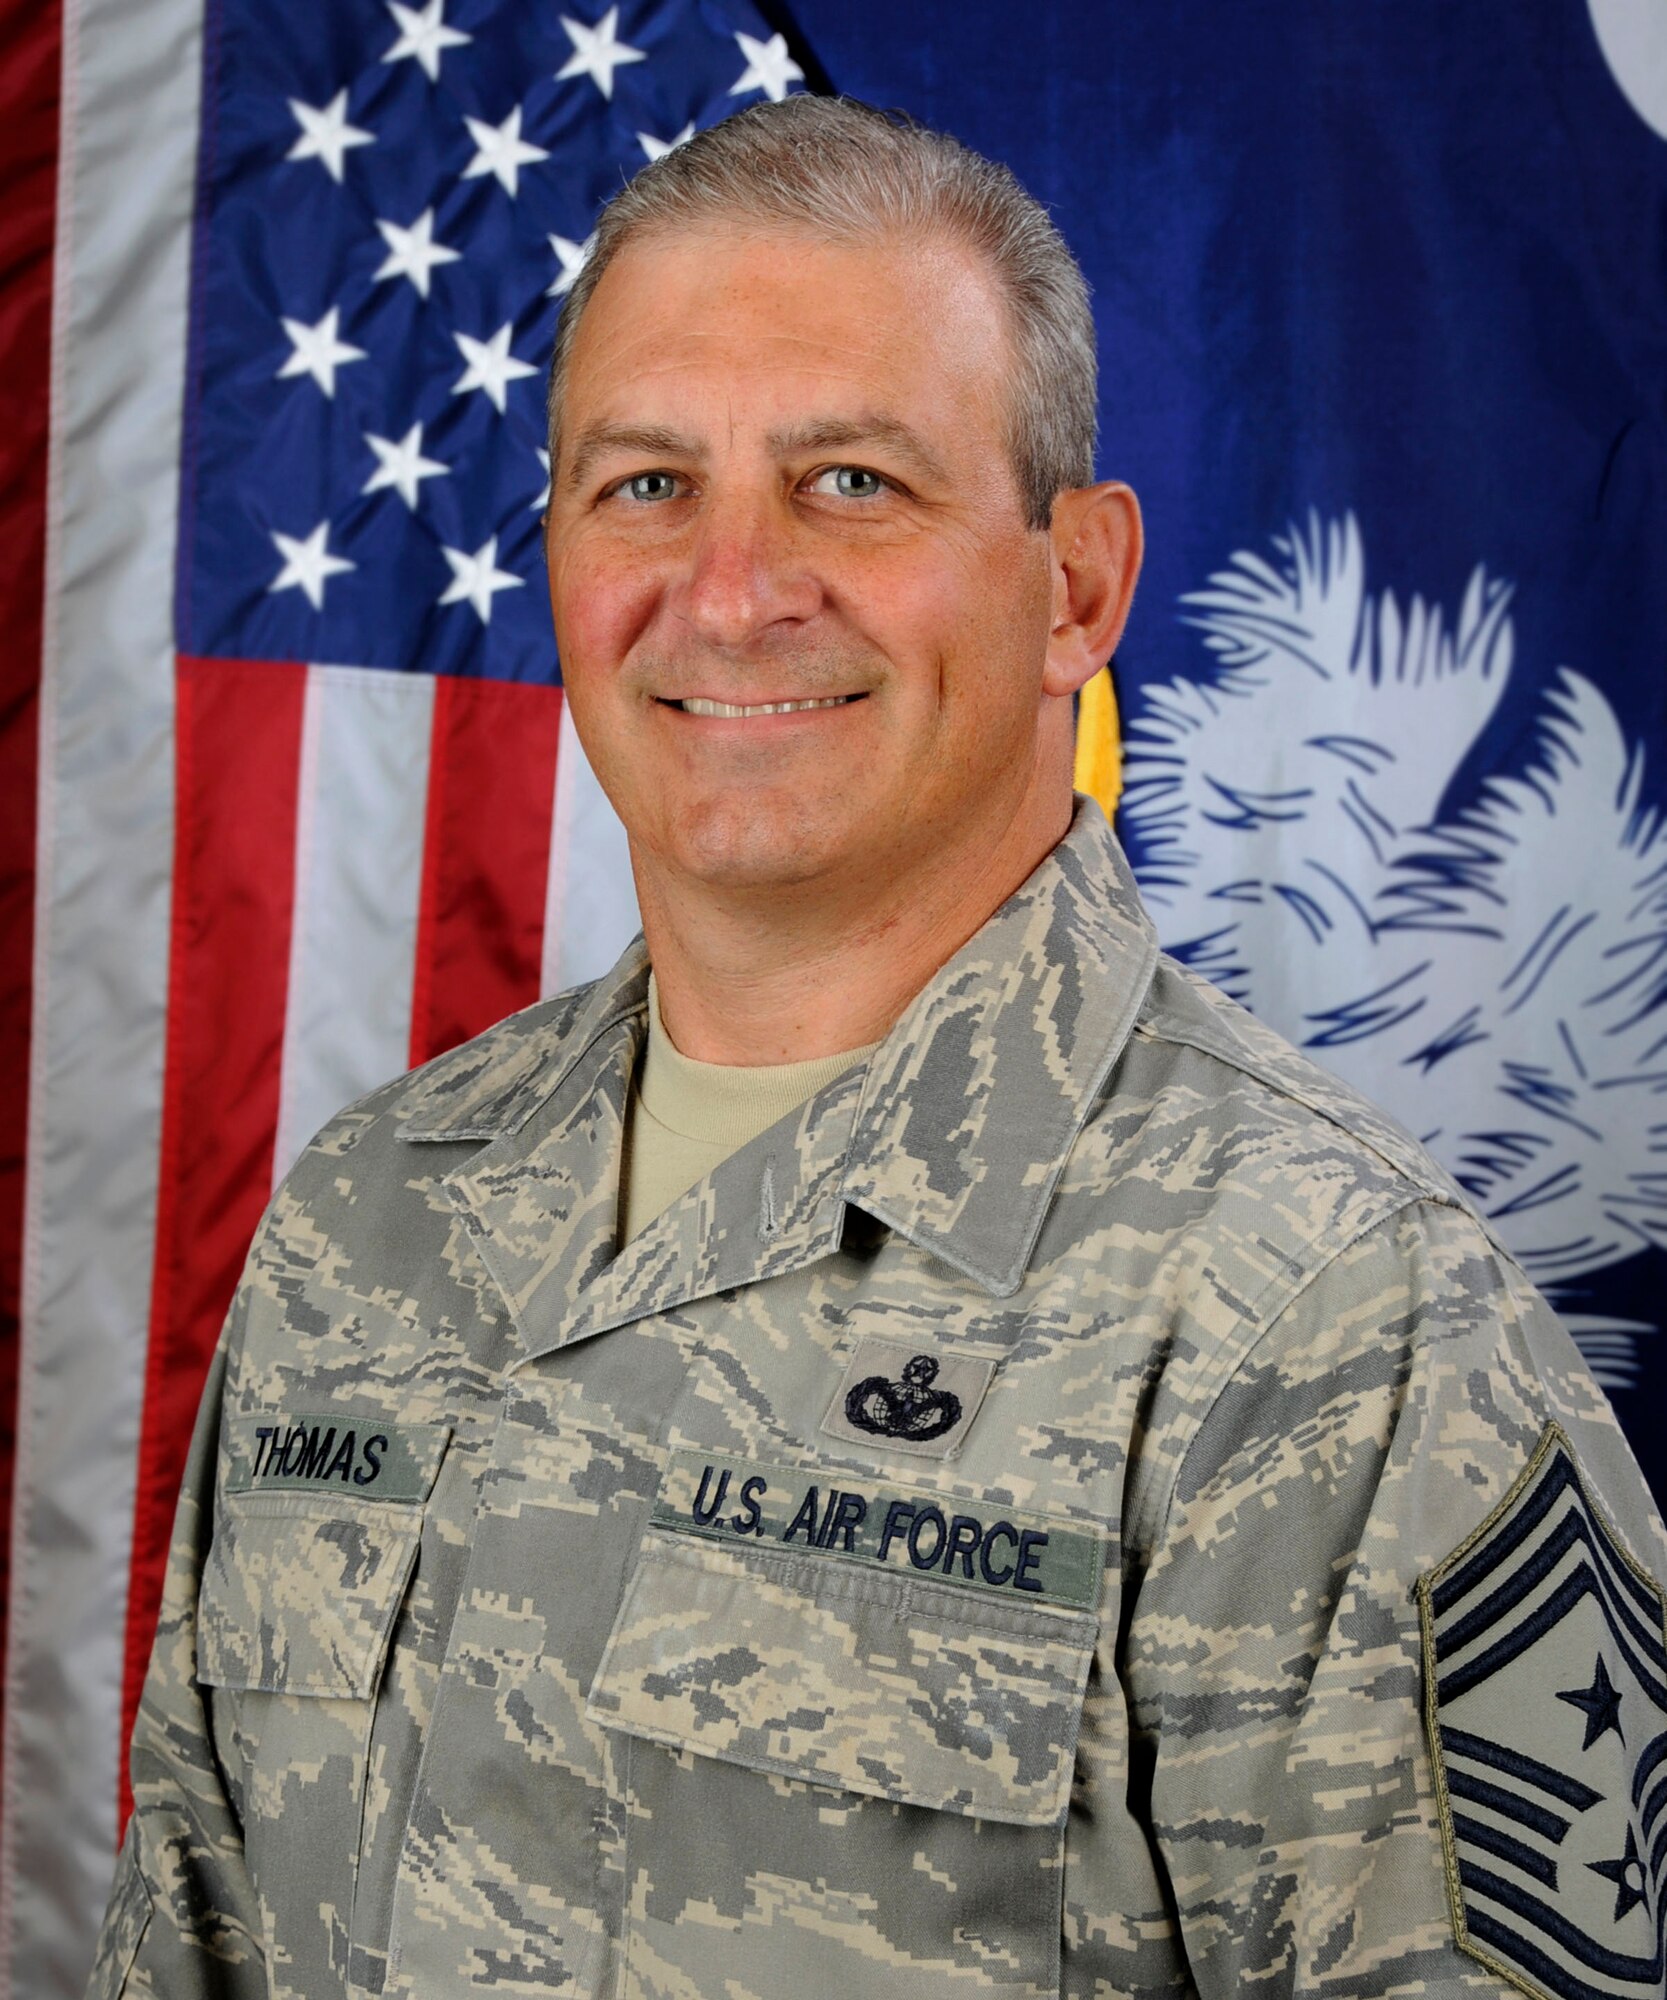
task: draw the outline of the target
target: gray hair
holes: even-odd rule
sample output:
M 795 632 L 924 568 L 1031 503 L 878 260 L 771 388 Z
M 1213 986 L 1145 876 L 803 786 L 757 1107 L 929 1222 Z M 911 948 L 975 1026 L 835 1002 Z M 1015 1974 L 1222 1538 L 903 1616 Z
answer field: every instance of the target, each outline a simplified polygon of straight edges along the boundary
M 1079 267 L 1049 215 L 1007 169 L 948 136 L 850 99 L 795 94 L 779 102 L 760 102 L 699 133 L 643 169 L 608 202 L 599 219 L 590 253 L 568 294 L 557 330 L 549 377 L 549 441 L 552 464 L 557 462 L 562 395 L 577 327 L 595 286 L 627 242 L 645 231 L 682 228 L 721 216 L 803 229 L 837 243 L 895 234 L 947 236 L 985 257 L 1008 303 L 1013 363 L 1006 427 L 1008 449 L 1029 526 L 1047 527 L 1056 493 L 1093 483 L 1097 419 L 1096 349 L 1087 286 Z

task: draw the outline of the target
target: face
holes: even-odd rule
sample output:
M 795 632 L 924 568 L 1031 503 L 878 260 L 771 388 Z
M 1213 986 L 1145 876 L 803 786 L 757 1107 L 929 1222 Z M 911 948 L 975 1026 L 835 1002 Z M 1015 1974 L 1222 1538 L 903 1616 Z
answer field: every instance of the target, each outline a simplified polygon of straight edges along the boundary
M 1008 342 L 995 286 L 970 255 L 953 245 L 892 242 L 834 246 L 791 233 L 714 230 L 635 242 L 605 271 L 581 319 L 567 380 L 547 539 L 551 590 L 564 682 L 585 750 L 629 832 L 640 876 L 742 890 L 895 883 L 915 868 L 943 864 L 1013 818 L 1036 783 L 1044 666 L 1054 597 L 1048 534 L 1028 528 L 1002 434 Z

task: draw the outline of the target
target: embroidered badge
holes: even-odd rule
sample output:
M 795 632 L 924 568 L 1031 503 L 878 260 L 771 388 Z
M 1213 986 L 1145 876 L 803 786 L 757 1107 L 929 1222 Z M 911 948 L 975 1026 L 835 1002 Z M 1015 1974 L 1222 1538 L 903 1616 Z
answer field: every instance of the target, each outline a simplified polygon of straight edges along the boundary
M 1462 1949 L 1520 1988 L 1552 2000 L 1641 2000 L 1664 1990 L 1663 1916 L 1667 1903 L 1667 1600 L 1620 1542 L 1585 1487 L 1566 1434 L 1550 1424 L 1523 1475 L 1474 1535 L 1419 1582 L 1428 1720 L 1456 1940 Z
M 418 1505 L 426 1501 L 450 1435 L 450 1426 L 397 1425 L 363 1414 L 336 1413 L 320 1414 L 276 1413 L 235 1419 L 229 1425 L 230 1462 L 224 1484 L 227 1493 L 309 1492 Z
M 994 1370 L 992 1361 L 961 1355 L 935 1355 L 895 1341 L 870 1337 L 858 1341 L 821 1427 L 825 1432 L 846 1441 L 922 1456 L 946 1456 L 958 1448 L 987 1389 Z
M 743 1548 L 812 1554 L 908 1577 L 925 1576 L 1014 1601 L 1049 1603 L 1086 1611 L 1097 1605 L 1105 1558 L 1097 1528 L 1014 1510 L 998 1502 L 971 1502 L 810 1466 L 782 1467 L 680 1449 L 670 1458 L 651 1512 L 655 1527 Z

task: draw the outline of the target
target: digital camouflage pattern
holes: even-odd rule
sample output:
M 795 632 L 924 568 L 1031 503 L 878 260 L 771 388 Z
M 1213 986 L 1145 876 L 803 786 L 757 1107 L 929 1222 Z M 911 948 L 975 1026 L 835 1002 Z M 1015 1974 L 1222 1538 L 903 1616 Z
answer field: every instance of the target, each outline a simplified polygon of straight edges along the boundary
M 629 1079 L 645 1030 L 646 963 L 639 945 L 605 981 L 527 1011 L 333 1120 L 273 1199 L 229 1319 L 182 1496 L 162 1624 L 132 1753 L 136 1803 L 91 1989 L 96 1996 L 576 1995 L 668 2000 L 1060 1995 L 1503 1993 L 1503 1974 L 1459 1949 L 1427 1734 L 1418 1584 L 1500 1508 L 1555 1422 L 1631 1558 L 1659 1575 L 1664 1537 L 1604 1400 L 1541 1301 L 1431 1161 L 1395 1127 L 1160 953 L 1099 812 L 1082 804 L 1067 840 L 925 989 L 877 1053 L 727 1161 L 616 1256 L 617 1170 Z M 1608 1923 L 1616 1885 L 1592 1873 L 1569 1889 L 1582 1923 Z M 875 1345 L 941 1365 L 892 1375 Z M 826 1429 L 838 1391 L 868 1424 Z

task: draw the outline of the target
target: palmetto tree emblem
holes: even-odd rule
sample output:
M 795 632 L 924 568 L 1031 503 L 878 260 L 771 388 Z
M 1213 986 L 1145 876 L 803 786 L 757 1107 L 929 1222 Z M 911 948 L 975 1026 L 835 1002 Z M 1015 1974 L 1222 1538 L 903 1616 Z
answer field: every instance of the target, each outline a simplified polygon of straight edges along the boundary
M 1659 1115 L 1667 1066 L 1667 841 L 1659 811 L 1642 804 L 1643 758 L 1595 685 L 1563 668 L 1542 697 L 1532 742 L 1513 775 L 1491 777 L 1469 804 L 1448 804 L 1459 767 L 1497 710 L 1514 668 L 1509 584 L 1475 569 L 1454 622 L 1433 605 L 1367 593 L 1360 532 L 1352 515 L 1277 539 L 1272 560 L 1244 550 L 1183 604 L 1215 662 L 1207 675 L 1147 688 L 1127 728 L 1123 826 L 1166 945 L 1408 1125 L 1467 1188 L 1508 1246 L 1547 1293 L 1667 1239 L 1667 1124 Z M 1644 1324 L 1564 1314 L 1600 1379 L 1616 1387 L 1633 1380 Z

